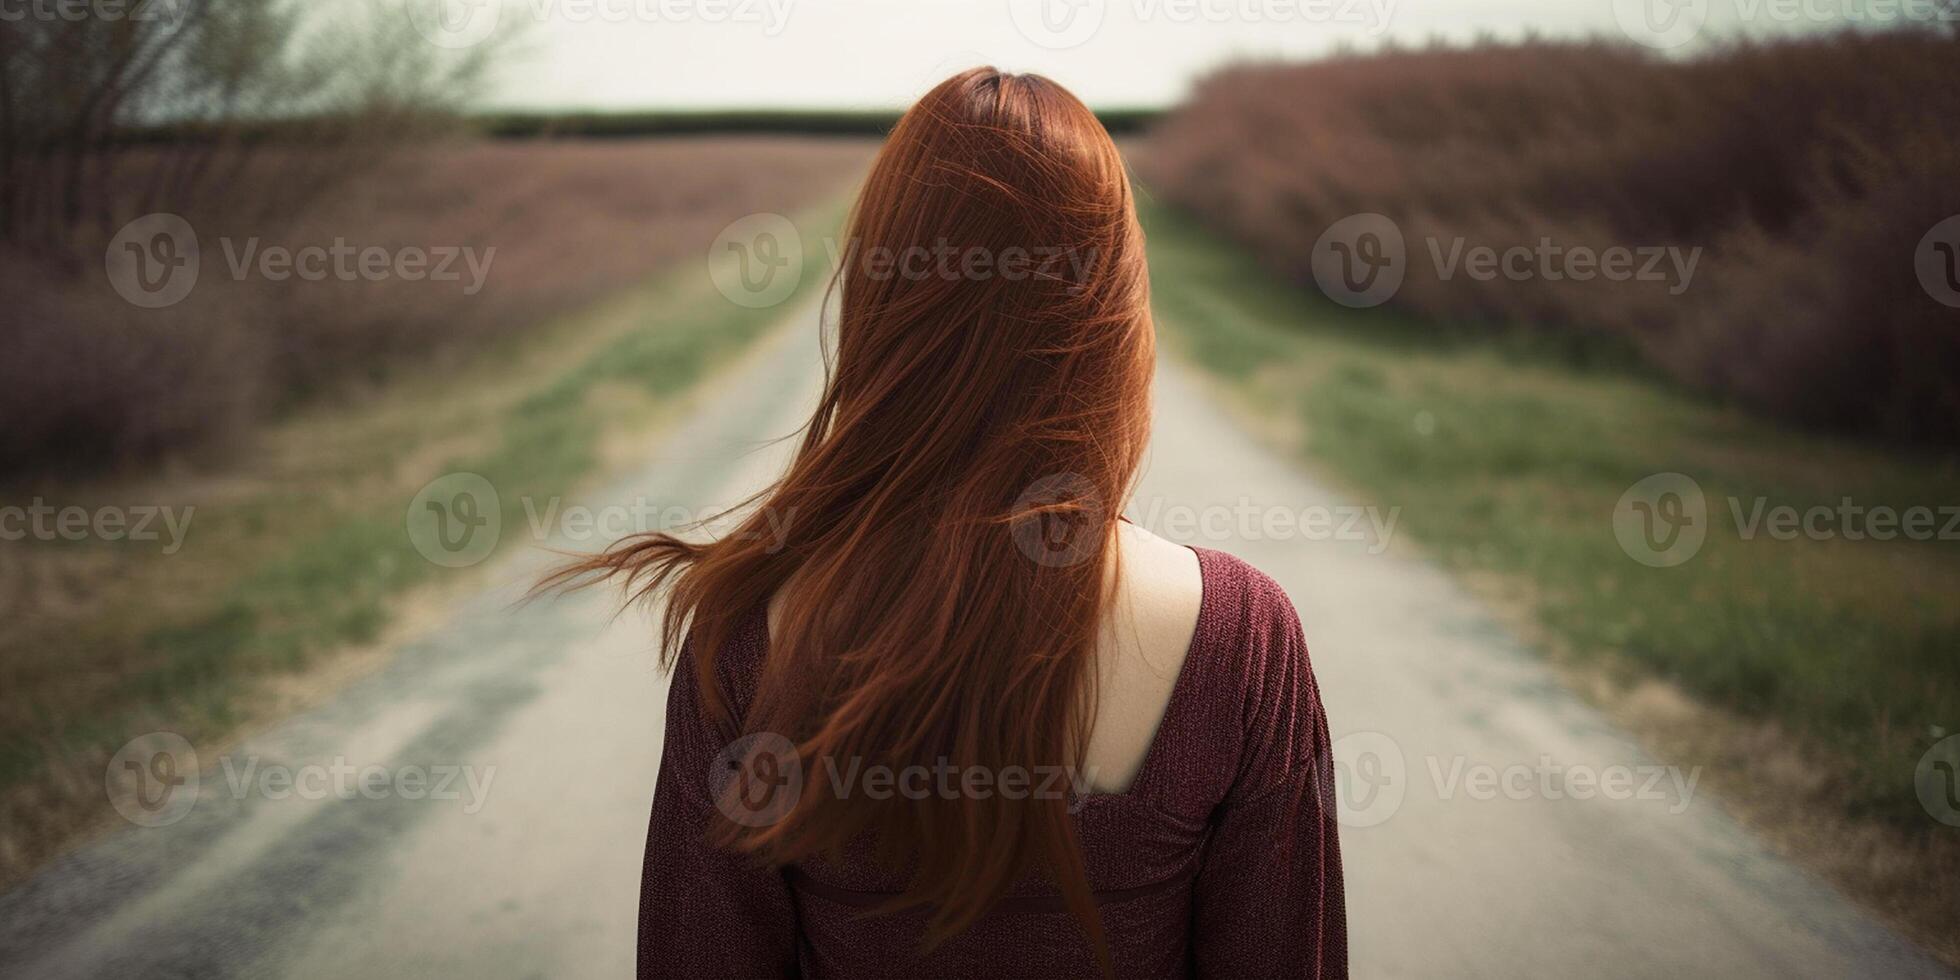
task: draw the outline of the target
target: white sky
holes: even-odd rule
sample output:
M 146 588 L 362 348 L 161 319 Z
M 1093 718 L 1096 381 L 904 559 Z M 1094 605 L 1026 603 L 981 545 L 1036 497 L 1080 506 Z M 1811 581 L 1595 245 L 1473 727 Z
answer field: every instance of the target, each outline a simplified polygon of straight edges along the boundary
M 1242 57 L 1310 57 L 1345 43 L 1366 49 L 1391 39 L 1416 45 L 1435 37 L 1464 42 L 1482 34 L 1513 40 L 1524 35 L 1629 37 L 1621 21 L 1652 7 L 1659 17 L 1683 13 L 1666 34 L 1647 34 L 1670 52 L 1685 52 L 1724 36 L 1769 34 L 1880 20 L 1890 5 L 1933 0 L 431 0 L 448 6 L 455 25 L 477 4 L 502 4 L 499 23 L 517 31 L 519 43 L 504 56 L 491 104 L 527 108 L 602 108 L 788 106 L 879 108 L 904 106 L 945 75 L 981 63 L 1048 74 L 1098 106 L 1162 105 L 1177 101 L 1195 77 L 1224 62 Z

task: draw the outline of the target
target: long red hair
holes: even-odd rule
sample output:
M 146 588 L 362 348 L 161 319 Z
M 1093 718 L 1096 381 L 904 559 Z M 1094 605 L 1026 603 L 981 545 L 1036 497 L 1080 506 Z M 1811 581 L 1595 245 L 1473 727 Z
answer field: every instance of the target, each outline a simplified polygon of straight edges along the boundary
M 709 711 L 732 723 L 713 663 L 743 620 L 785 589 L 760 685 L 741 729 L 787 735 L 812 774 L 820 763 L 975 768 L 997 774 L 1011 767 L 1078 767 L 1093 720 L 1096 639 L 1115 586 L 1113 529 L 1146 445 L 1154 345 L 1142 235 L 1117 147 L 1091 110 L 1050 79 L 980 68 L 946 79 L 903 115 L 880 152 L 849 218 L 840 270 L 835 360 L 794 462 L 734 533 L 700 544 L 662 532 L 637 535 L 555 572 L 546 587 L 618 579 L 636 601 L 665 593 L 663 662 L 690 658 Z M 1025 875 L 1049 878 L 1099 950 L 1103 940 L 1067 798 L 875 799 L 813 776 L 783 818 L 765 827 L 720 826 L 719 841 L 777 865 L 838 854 L 861 838 L 916 869 L 895 908 L 929 908 L 928 946 L 970 925 Z

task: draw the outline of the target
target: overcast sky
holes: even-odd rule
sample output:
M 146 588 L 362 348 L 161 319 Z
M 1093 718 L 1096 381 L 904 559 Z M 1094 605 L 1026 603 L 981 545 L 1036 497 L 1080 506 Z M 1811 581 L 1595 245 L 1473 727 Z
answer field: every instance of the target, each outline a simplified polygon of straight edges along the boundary
M 1761 35 L 1883 20 L 1884 5 L 1928 0 L 1494 0 L 431 0 L 447 6 L 448 22 L 417 25 L 449 44 L 466 43 L 494 16 L 502 28 L 516 30 L 520 43 L 506 56 L 491 103 L 530 108 L 782 106 L 877 108 L 902 106 L 952 71 L 983 63 L 1050 74 L 1096 106 L 1162 105 L 1177 101 L 1195 77 L 1224 62 L 1241 57 L 1309 57 L 1345 44 L 1369 49 L 1390 39 L 1417 44 L 1434 37 L 1462 41 L 1486 34 L 1513 40 L 1529 32 L 1552 36 L 1596 35 L 1633 40 L 1676 54 L 1736 33 Z

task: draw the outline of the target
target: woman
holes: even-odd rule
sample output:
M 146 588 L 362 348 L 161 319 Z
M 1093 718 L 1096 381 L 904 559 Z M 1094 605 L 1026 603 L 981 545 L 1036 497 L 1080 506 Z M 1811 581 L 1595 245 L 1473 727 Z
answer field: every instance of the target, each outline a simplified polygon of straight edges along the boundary
M 902 118 L 876 160 L 849 222 L 834 366 L 794 463 L 742 528 L 711 544 L 646 533 L 557 572 L 549 586 L 618 578 L 636 599 L 667 596 L 664 630 L 673 678 L 643 881 L 639 972 L 675 976 L 1344 975 L 1345 937 L 1327 729 L 1296 615 L 1280 587 L 1234 557 L 1169 544 L 1119 519 L 1147 441 L 1154 344 L 1142 237 L 1119 153 L 1091 111 L 1043 77 L 974 69 L 939 84 Z

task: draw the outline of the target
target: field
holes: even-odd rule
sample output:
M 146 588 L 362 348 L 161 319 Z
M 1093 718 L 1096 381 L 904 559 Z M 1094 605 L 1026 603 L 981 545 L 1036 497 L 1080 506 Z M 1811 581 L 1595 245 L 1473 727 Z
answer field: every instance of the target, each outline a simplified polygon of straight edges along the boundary
M 398 244 L 409 241 L 497 246 L 496 264 L 480 294 L 464 301 L 400 283 L 330 282 L 319 297 L 289 282 L 277 310 L 251 306 L 225 282 L 165 324 L 147 323 L 77 286 L 55 311 L 71 318 L 11 326 L 104 342 L 134 330 L 210 377 L 153 379 L 129 396 L 130 418 L 102 415 L 103 426 L 140 424 L 146 406 L 203 417 L 202 399 L 237 399 L 236 415 L 223 430 L 183 431 L 93 475 L 13 480 L 3 498 L 10 504 L 44 500 L 59 507 L 165 507 L 190 518 L 180 543 L 8 541 L 0 646 L 0 880 L 21 874 L 100 820 L 105 760 L 132 735 L 165 728 L 208 742 L 282 713 L 295 697 L 317 698 L 425 594 L 468 579 L 418 556 L 404 530 L 404 509 L 419 487 L 445 472 L 475 471 L 499 487 L 506 527 L 523 521 L 519 496 L 565 493 L 602 471 L 686 391 L 820 288 L 825 251 L 808 248 L 800 295 L 775 308 L 735 306 L 713 288 L 702 263 L 718 230 L 756 210 L 796 214 L 807 239 L 832 233 L 836 200 L 868 161 L 871 143 L 777 138 L 721 138 L 596 144 L 461 144 L 439 150 L 303 231 Z M 14 367 L 44 375 L 43 391 L 78 386 L 77 364 L 51 359 Z M 89 379 L 109 389 L 145 382 L 141 354 L 117 351 L 130 376 Z M 246 348 L 221 347 L 202 331 L 229 333 Z M 227 383 L 259 385 L 251 392 L 212 390 Z M 261 398 L 297 386 L 307 397 Z
M 1913 793 L 1914 762 L 1960 718 L 1960 553 L 1953 541 L 1780 538 L 1749 518 L 1772 507 L 1833 508 L 1847 495 L 1862 506 L 1949 508 L 1959 481 L 1954 459 L 1881 451 L 1847 439 L 1798 433 L 1687 393 L 1638 366 L 1576 366 L 1566 350 L 1533 335 L 1448 335 L 1404 315 L 1348 310 L 1270 276 L 1254 252 L 1227 242 L 1159 204 L 1147 211 L 1154 302 L 1169 344 L 1219 382 L 1254 427 L 1363 499 L 1398 507 L 1412 540 L 1498 608 L 1589 694 L 1672 764 L 1708 766 L 1726 803 L 1766 833 L 1953 959 L 1952 917 L 1960 908 L 1960 845 L 1927 817 Z M 1675 567 L 1647 567 L 1622 548 L 1613 521 L 1620 496 L 1639 480 L 1668 471 L 1688 474 L 1708 498 L 1709 535 L 1697 554 Z

